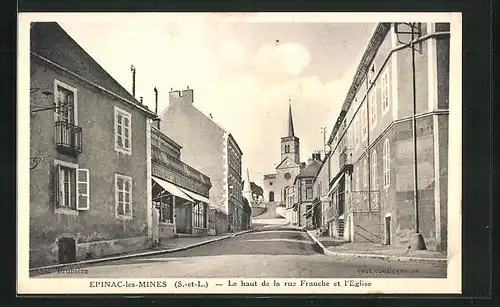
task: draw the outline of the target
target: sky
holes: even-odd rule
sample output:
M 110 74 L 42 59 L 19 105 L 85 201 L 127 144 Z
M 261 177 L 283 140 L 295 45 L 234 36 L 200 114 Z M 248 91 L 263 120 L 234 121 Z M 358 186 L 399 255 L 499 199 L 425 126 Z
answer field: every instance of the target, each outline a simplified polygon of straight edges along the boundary
M 212 114 L 213 119 L 233 135 L 243 152 L 243 170 L 249 169 L 250 179 L 261 186 L 263 174 L 273 173 L 280 160 L 280 137 L 286 136 L 288 105 L 291 101 L 296 136 L 300 138 L 301 148 L 301 160 L 305 162 L 315 150 L 323 149 L 322 127 L 326 127 L 328 137 L 338 115 L 360 59 L 375 28 L 376 23 L 294 22 L 255 22 L 246 14 L 232 14 L 230 21 L 225 14 L 199 14 L 180 16 L 170 16 L 166 14 L 159 18 L 153 18 L 149 21 L 135 21 L 133 15 L 120 19 L 90 21 L 77 18 L 67 19 L 59 23 L 96 61 L 128 91 L 132 93 L 132 81 L 131 64 L 136 68 L 136 97 L 143 97 L 144 103 L 154 110 L 154 86 L 159 90 L 159 114 L 168 106 L 168 93 L 171 89 L 178 90 L 189 88 L 194 89 L 194 106 L 207 115 Z

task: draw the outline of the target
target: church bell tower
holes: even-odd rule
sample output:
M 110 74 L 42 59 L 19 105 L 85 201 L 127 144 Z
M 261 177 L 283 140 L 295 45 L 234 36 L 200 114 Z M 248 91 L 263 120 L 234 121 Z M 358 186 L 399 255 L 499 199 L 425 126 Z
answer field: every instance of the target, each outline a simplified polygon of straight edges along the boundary
M 296 163 L 300 165 L 300 145 L 299 138 L 295 136 L 294 131 L 293 119 L 292 114 L 291 103 L 289 99 L 288 125 L 288 129 L 287 134 L 288 135 L 281 138 L 281 161 L 288 157 L 292 159 Z

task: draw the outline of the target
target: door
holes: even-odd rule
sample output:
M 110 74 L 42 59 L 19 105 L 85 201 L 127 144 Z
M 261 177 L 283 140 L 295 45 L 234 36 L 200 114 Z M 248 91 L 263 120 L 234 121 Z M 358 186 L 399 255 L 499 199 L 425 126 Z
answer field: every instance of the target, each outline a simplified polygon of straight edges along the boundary
M 385 244 L 387 245 L 391 245 L 391 216 L 386 216 L 385 219 Z
M 269 202 L 274 202 L 274 192 L 270 191 L 272 192 L 269 192 Z
M 60 264 L 74 262 L 76 259 L 76 244 L 74 239 L 72 238 L 62 238 L 58 240 L 58 261 Z

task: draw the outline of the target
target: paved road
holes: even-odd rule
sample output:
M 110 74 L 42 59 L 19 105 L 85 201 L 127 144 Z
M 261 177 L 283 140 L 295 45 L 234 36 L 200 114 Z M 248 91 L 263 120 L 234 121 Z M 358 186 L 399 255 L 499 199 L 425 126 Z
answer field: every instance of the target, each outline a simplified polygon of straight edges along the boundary
M 318 248 L 305 232 L 289 227 L 276 226 L 264 228 L 260 231 L 246 234 L 184 251 L 131 259 L 127 259 L 99 264 L 88 267 L 88 274 L 67 274 L 55 273 L 39 277 L 66 277 L 141 278 L 171 278 L 175 277 L 196 278 L 295 278 L 352 278 L 389 277 L 393 278 L 404 277 L 446 277 L 446 267 L 437 265 L 421 264 L 412 264 L 377 260 L 355 259 L 342 259 L 322 254 Z

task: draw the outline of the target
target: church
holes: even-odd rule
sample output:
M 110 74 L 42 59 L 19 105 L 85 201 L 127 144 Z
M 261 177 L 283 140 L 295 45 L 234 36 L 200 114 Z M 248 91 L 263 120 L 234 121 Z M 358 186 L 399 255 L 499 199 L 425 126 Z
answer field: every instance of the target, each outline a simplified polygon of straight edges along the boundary
M 292 113 L 291 104 L 289 105 L 288 120 L 288 130 L 286 136 L 281 137 L 281 157 L 280 162 L 275 169 L 275 173 L 269 174 L 265 174 L 263 179 L 264 201 L 267 202 L 272 202 L 285 203 L 285 198 L 284 191 L 287 186 L 293 185 L 295 178 L 300 172 L 302 168 L 300 160 L 300 143 L 299 138 L 295 136 Z

